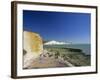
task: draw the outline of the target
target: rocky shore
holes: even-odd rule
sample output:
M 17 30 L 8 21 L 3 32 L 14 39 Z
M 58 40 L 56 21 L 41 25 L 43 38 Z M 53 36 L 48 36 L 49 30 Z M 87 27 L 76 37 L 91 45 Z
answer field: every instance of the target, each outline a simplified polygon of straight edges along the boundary
M 64 67 L 72 67 L 83 66 L 87 66 L 91 65 L 90 62 L 90 56 L 85 55 L 81 49 L 67 48 L 60 47 L 62 48 L 56 47 L 44 47 L 43 41 L 39 34 L 31 32 L 25 31 L 24 32 L 24 42 L 23 57 L 23 69 L 27 69 L 42 68 L 49 68 Z

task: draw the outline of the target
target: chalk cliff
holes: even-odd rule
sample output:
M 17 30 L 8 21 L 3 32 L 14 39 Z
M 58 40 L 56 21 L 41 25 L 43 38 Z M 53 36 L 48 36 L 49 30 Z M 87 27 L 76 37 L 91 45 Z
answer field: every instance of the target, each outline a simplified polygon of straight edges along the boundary
M 34 60 L 34 59 L 38 58 L 41 53 L 42 55 L 43 50 L 43 46 L 42 39 L 39 34 L 31 32 L 25 31 L 24 30 L 24 35 L 22 36 L 24 36 L 23 40 L 24 38 L 23 42 L 24 40 L 23 46 L 24 44 L 24 49 L 26 52 L 24 56 L 24 68 L 26 68 L 30 66 L 30 65 Z

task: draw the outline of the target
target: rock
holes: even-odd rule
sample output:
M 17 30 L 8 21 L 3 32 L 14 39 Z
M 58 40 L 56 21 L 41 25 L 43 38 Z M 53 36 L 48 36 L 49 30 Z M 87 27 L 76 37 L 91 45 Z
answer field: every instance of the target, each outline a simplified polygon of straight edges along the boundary
M 24 38 L 24 45 L 23 43 L 24 47 L 24 51 L 28 52 L 24 55 L 24 68 L 28 68 L 34 60 L 40 56 L 41 53 L 42 55 L 43 51 L 43 44 L 42 39 L 39 34 L 31 32 L 25 31 L 24 32 L 24 36 L 23 34 Z

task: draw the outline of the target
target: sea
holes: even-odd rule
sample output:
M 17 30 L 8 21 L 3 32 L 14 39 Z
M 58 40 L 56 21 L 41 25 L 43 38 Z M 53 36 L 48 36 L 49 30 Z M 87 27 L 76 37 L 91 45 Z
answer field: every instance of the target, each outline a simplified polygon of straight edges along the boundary
M 91 45 L 89 44 L 68 44 L 66 45 L 44 45 L 47 47 L 55 47 L 64 48 L 68 48 L 81 49 L 85 55 L 91 55 Z

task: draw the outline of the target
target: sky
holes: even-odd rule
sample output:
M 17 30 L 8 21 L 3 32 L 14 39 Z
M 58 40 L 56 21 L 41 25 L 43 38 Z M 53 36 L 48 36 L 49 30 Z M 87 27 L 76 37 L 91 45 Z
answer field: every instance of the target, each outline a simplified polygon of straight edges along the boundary
M 91 28 L 90 30 L 91 24 L 90 26 L 91 15 L 88 13 L 81 13 L 65 12 L 58 12 L 42 11 L 35 11 L 27 10 L 23 10 L 23 30 L 25 31 L 29 31 L 34 32 L 40 34 L 40 35 L 43 39 L 44 40 L 51 40 L 62 41 L 66 42 L 79 43 L 90 43 L 90 38 L 91 34 L 90 32 Z

